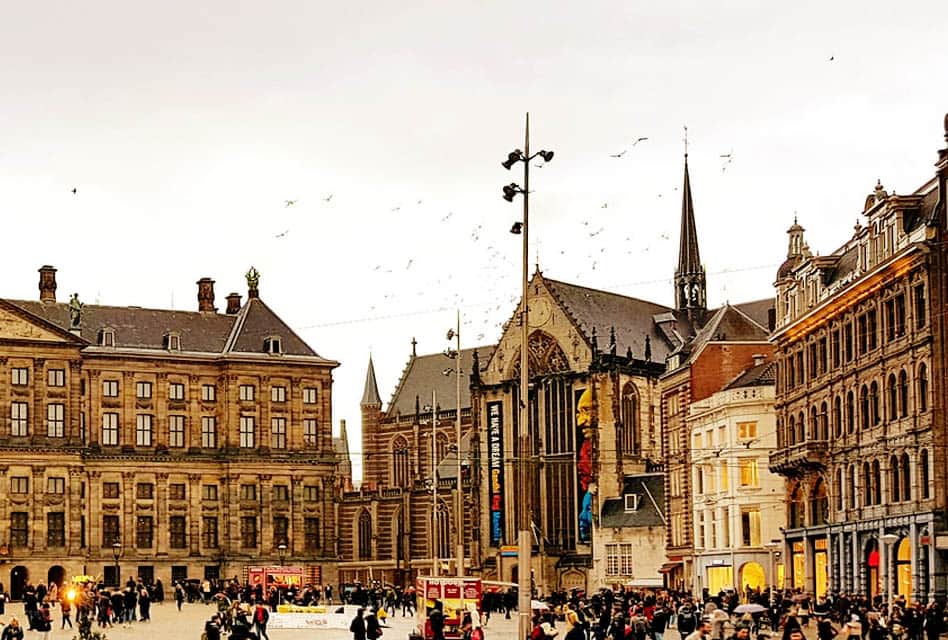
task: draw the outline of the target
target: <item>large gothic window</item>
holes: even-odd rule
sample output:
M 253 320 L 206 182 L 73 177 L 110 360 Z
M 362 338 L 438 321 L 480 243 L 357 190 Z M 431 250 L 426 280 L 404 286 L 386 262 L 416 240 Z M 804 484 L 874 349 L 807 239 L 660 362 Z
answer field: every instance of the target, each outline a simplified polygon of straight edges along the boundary
M 537 330 L 530 335 L 528 343 L 528 352 L 529 372 L 531 377 L 569 371 L 569 363 L 565 354 L 555 339 L 547 333 Z M 521 355 L 518 350 L 512 361 L 511 377 L 519 380 Z
M 639 404 L 638 395 L 633 384 L 630 382 L 625 384 L 622 391 L 620 411 L 622 427 L 620 441 L 622 453 L 626 455 L 640 455 L 641 435 L 639 420 Z
M 439 500 L 437 510 L 434 519 L 434 537 L 432 542 L 435 546 L 434 551 L 437 558 L 444 559 L 452 557 L 453 555 L 451 543 L 450 517 L 448 507 L 444 502 Z
M 407 489 L 410 485 L 409 456 L 409 450 L 407 441 L 404 437 L 400 436 L 394 440 L 392 447 L 392 486 Z
M 372 559 L 372 521 L 371 516 L 368 511 L 363 509 L 358 518 L 358 558 L 361 560 L 368 560 Z

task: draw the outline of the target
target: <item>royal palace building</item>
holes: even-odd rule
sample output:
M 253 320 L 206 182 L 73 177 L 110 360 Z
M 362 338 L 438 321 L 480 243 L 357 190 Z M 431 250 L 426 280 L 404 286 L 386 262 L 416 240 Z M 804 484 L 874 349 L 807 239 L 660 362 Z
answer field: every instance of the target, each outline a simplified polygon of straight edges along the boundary
M 0 299 L 0 402 L 5 418 L 0 426 L 0 567 L 14 599 L 28 582 L 60 582 L 75 575 L 94 575 L 113 585 L 130 577 L 176 579 L 240 576 L 248 564 L 286 562 L 307 567 L 310 580 L 333 579 L 336 544 L 333 501 L 334 458 L 331 429 L 331 382 L 336 362 L 321 357 L 301 339 L 260 299 L 256 270 L 247 273 L 248 299 L 230 293 L 224 314 L 214 308 L 214 280 L 199 280 L 197 312 L 83 304 L 75 293 L 69 303 L 56 301 L 56 269 L 41 267 L 38 300 Z
M 948 546 L 945 515 L 948 499 L 946 447 L 946 270 L 948 149 L 940 151 L 935 177 L 908 194 L 888 193 L 880 183 L 866 199 L 853 234 L 828 255 L 813 255 L 804 241 L 804 229 L 795 222 L 790 228 L 788 257 L 777 273 L 776 386 L 777 449 L 770 456 L 770 468 L 786 478 L 787 526 L 785 533 L 786 585 L 815 593 L 840 592 L 874 596 L 889 592 L 923 603 L 946 595 L 946 553 Z

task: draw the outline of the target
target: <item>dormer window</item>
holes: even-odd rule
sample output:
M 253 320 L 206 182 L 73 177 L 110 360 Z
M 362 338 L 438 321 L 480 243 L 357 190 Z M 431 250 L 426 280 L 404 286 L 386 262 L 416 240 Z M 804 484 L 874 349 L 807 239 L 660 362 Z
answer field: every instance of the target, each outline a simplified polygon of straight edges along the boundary
M 99 346 L 108 347 L 115 347 L 115 334 L 113 328 L 102 328 L 98 334 L 98 342 Z
M 625 511 L 637 511 L 639 507 L 639 502 L 640 496 L 637 494 L 625 494 L 624 497 L 624 507 Z
M 278 336 L 270 336 L 264 339 L 264 352 L 271 354 L 279 354 L 283 353 L 282 344 L 282 339 Z
M 180 351 L 180 335 L 176 333 L 170 332 L 163 335 L 163 344 L 164 348 L 170 351 Z

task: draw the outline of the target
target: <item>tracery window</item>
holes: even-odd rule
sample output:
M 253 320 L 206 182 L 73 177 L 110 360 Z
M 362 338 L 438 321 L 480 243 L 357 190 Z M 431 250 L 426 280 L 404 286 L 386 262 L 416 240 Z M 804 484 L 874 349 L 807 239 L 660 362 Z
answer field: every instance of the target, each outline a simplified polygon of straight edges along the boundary
M 361 560 L 370 560 L 372 557 L 372 520 L 368 511 L 363 509 L 359 516 L 358 523 L 358 558 Z
M 408 488 L 410 475 L 409 470 L 409 450 L 407 441 L 403 437 L 399 436 L 393 443 L 392 485 L 395 487 Z
M 620 405 L 621 425 L 621 432 L 620 441 L 622 453 L 626 455 L 639 455 L 641 444 L 639 417 L 639 404 L 638 395 L 633 384 L 629 381 L 623 388 Z

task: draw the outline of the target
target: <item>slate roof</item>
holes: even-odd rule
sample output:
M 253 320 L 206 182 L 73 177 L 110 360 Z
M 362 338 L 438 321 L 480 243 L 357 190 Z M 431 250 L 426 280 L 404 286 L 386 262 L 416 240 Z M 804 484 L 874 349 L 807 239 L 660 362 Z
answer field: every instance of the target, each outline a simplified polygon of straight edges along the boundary
M 678 345 L 672 344 L 656 325 L 655 316 L 674 312 L 668 307 L 640 299 L 545 278 L 543 280 L 553 295 L 570 314 L 588 340 L 595 329 L 599 350 L 608 350 L 610 331 L 615 326 L 618 355 L 625 355 L 630 347 L 635 358 L 645 360 L 645 337 L 650 336 L 651 362 L 663 362 L 668 354 Z
M 266 336 L 276 335 L 281 337 L 284 354 L 321 357 L 300 339 L 261 299 L 252 299 L 235 315 L 213 313 L 84 304 L 82 308 L 80 337 L 92 345 L 98 345 L 100 330 L 108 328 L 114 330 L 116 348 L 166 350 L 164 336 L 171 331 L 180 335 L 180 351 L 222 354 L 228 352 L 263 354 L 263 341 Z M 6 300 L 11 304 L 66 331 L 70 329 L 70 309 L 67 303 L 52 303 L 29 300 Z
M 701 265 L 694 214 L 694 210 L 687 159 L 687 154 L 685 154 L 684 169 L 684 177 L 682 193 L 682 203 L 680 236 L 679 259 L 676 275 L 696 274 L 703 273 L 703 269 Z
M 768 342 L 769 332 L 741 310 L 736 307 L 727 304 L 713 311 L 709 320 L 687 344 L 682 347 L 681 351 L 689 356 L 682 361 L 679 367 L 687 365 L 700 353 L 702 348 L 709 342 Z
M 378 390 L 373 361 L 370 354 L 365 383 L 363 396 L 360 404 L 361 406 L 374 405 L 381 406 L 382 402 Z
M 624 479 L 623 496 L 607 498 L 602 503 L 600 521 L 602 527 L 617 527 L 626 528 L 663 526 L 664 494 L 663 474 L 657 473 L 625 475 Z M 626 511 L 624 496 L 630 494 L 640 494 L 638 509 L 634 511 Z
M 775 301 L 773 297 L 732 305 L 748 316 L 758 324 L 769 331 L 771 329 L 769 325 L 770 321 L 769 312 L 775 309 Z
M 776 373 L 776 362 L 771 361 L 756 365 L 751 367 L 740 374 L 731 382 L 724 387 L 724 390 L 758 386 L 770 386 L 775 385 Z
M 441 410 L 454 410 L 456 402 L 456 383 L 454 375 L 454 360 L 441 353 L 411 356 L 402 374 L 401 378 L 385 411 L 388 416 L 415 414 L 415 398 L 419 398 L 422 405 L 431 403 L 432 391 L 436 392 L 437 402 Z M 480 365 L 483 372 L 495 345 L 490 345 L 461 350 L 461 369 L 462 373 L 460 402 L 462 410 L 470 407 L 470 377 L 472 369 L 474 351 L 478 351 Z M 452 369 L 452 374 L 444 375 L 444 369 Z

